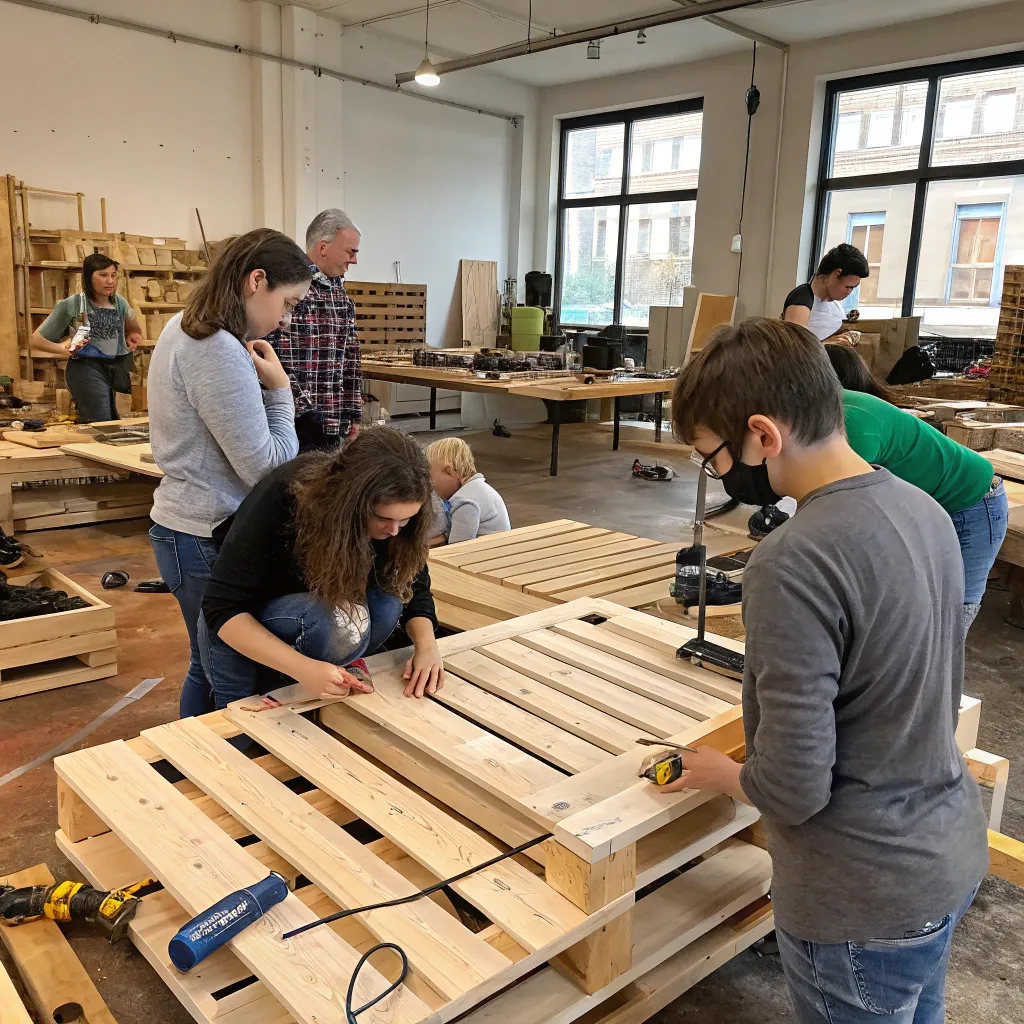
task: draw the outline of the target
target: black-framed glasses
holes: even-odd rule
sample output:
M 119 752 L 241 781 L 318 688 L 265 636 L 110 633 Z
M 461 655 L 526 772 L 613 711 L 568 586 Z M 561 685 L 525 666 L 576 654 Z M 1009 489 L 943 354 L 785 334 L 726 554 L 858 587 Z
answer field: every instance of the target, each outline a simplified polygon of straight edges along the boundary
M 727 446 L 728 442 L 722 442 L 714 451 L 707 456 L 702 455 L 699 451 L 693 451 L 690 456 L 690 461 L 699 466 L 704 473 L 713 480 L 721 480 L 721 476 L 715 468 L 711 465 L 711 461 Z

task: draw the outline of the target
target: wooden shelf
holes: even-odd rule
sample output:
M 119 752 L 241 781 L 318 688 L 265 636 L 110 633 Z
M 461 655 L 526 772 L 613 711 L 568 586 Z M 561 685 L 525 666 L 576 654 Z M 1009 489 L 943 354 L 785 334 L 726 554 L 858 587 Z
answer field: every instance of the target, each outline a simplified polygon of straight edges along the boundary
M 207 266 L 202 267 L 180 268 L 161 266 L 154 267 L 139 265 L 122 264 L 120 269 L 131 273 L 145 273 L 152 274 L 156 273 L 167 274 L 205 274 L 208 270 Z
M 31 307 L 30 310 L 31 314 L 36 315 L 47 315 L 52 311 L 52 307 Z
M 78 262 L 60 261 L 55 260 L 51 261 L 32 261 L 27 265 L 31 268 L 59 270 L 74 270 L 81 271 L 82 263 Z
M 149 302 L 138 302 L 136 305 L 139 309 L 176 309 L 180 310 L 185 308 L 185 303 L 177 303 Z

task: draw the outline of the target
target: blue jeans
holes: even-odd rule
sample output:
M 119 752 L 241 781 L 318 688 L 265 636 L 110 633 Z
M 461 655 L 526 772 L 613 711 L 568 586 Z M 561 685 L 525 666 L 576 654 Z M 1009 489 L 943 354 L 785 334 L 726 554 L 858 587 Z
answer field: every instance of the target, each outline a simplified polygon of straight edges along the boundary
M 964 613 L 965 627 L 969 628 L 979 610 L 989 574 L 1005 537 L 1008 521 L 1008 505 L 1004 487 L 1001 480 L 997 480 L 980 502 L 951 516 L 961 548 L 965 577 Z
M 941 1024 L 945 1019 L 945 983 L 953 932 L 977 893 L 973 890 L 959 909 L 934 924 L 900 938 L 881 938 L 862 943 L 825 944 L 802 941 L 776 926 L 780 954 L 798 1024 L 870 1024 L 881 1018 L 892 1024 Z
M 272 634 L 310 658 L 344 666 L 368 653 L 377 651 L 397 626 L 403 606 L 399 598 L 373 587 L 367 592 L 368 623 L 363 630 L 346 629 L 335 615 L 335 611 L 309 593 L 291 594 L 269 601 L 261 611 L 257 619 Z M 212 687 L 215 708 L 220 710 L 233 701 L 279 688 L 291 682 L 287 677 L 240 654 L 208 629 L 204 618 L 200 615 L 198 632 L 202 662 Z
M 218 550 L 214 540 L 176 531 L 154 523 L 149 532 L 157 566 L 162 578 L 178 601 L 188 633 L 190 644 L 190 665 L 184 680 L 180 700 L 180 716 L 184 718 L 202 715 L 214 709 L 211 689 L 202 666 L 197 637 L 197 628 L 206 583 L 211 577 Z

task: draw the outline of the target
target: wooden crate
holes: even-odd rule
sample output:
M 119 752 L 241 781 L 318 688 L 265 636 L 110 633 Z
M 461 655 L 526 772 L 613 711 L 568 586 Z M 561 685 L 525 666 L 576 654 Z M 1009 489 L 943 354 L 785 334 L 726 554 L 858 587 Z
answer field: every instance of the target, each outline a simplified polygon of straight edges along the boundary
M 40 572 L 9 578 L 10 583 L 22 586 L 48 586 L 85 599 L 91 607 L 0 622 L 0 700 L 112 676 L 117 673 L 115 620 L 113 608 L 55 569 L 46 569 Z
M 684 544 L 678 541 L 666 543 L 569 520 L 556 520 L 433 549 L 430 557 L 432 574 L 442 579 L 442 593 L 449 602 L 464 603 L 472 598 L 473 582 L 463 579 L 458 585 L 446 586 L 443 582 L 450 578 L 450 570 L 519 591 L 549 601 L 563 602 L 583 597 L 603 597 L 615 603 L 635 608 L 669 598 L 669 583 L 675 575 L 675 555 Z M 709 557 L 753 547 L 754 541 L 731 533 L 717 535 L 709 531 L 704 534 Z
M 449 667 L 445 687 L 431 700 L 404 699 L 401 673 L 408 651 L 378 655 L 370 661 L 376 692 L 345 701 L 316 704 L 317 722 L 287 707 L 252 713 L 253 698 L 220 712 L 151 729 L 134 741 L 110 743 L 57 758 L 59 847 L 93 884 L 105 888 L 155 875 L 165 888 L 145 898 L 130 932 L 133 941 L 197 1022 L 344 1021 L 341 1000 L 359 953 L 382 939 L 399 943 L 413 968 L 405 986 L 361 1019 L 370 1022 L 469 1020 L 561 1024 L 576 1020 L 640 1021 L 773 926 L 769 903 L 770 861 L 764 850 L 734 837 L 758 818 L 753 808 L 702 792 L 657 795 L 636 774 L 646 752 L 635 739 L 657 736 L 743 754 L 738 683 L 676 661 L 667 650 L 694 632 L 599 600 L 582 600 L 438 641 Z M 294 894 L 188 975 L 169 965 L 166 942 L 187 918 L 273 868 L 294 883 Z M 451 886 L 488 921 L 479 932 L 464 925 L 444 897 L 353 917 L 284 942 L 281 933 L 323 914 L 411 893 L 535 838 L 545 842 Z M 248 759 L 226 740 L 245 733 L 267 752 Z M 375 969 L 361 974 L 360 1003 L 384 986 Z M 166 758 L 187 778 L 173 786 L 150 766 Z M 637 891 L 663 880 L 659 888 L 637 900 Z M 373 965 L 386 973 L 393 967 L 384 957 Z M 295 700 L 297 687 L 276 694 Z
M 426 286 L 389 283 L 355 282 L 346 281 L 345 289 L 355 306 L 357 336 L 361 344 L 425 344 L 426 316 Z

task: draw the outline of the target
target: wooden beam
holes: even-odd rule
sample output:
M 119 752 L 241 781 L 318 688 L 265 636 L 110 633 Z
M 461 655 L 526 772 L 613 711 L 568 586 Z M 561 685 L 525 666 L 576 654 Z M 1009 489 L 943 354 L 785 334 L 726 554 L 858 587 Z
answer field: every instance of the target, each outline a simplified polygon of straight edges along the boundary
M 989 872 L 1024 888 L 1024 843 L 1002 834 L 989 830 L 988 837 L 990 856 Z
M 5 181 L 0 191 L 0 372 L 17 380 L 21 376 L 20 365 L 16 292 L 15 287 L 14 210 L 11 204 L 11 190 Z M 25 267 L 21 271 L 27 275 L 29 269 Z

